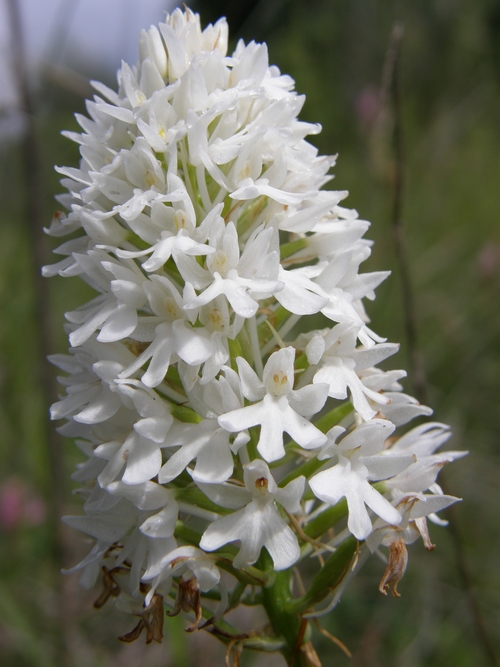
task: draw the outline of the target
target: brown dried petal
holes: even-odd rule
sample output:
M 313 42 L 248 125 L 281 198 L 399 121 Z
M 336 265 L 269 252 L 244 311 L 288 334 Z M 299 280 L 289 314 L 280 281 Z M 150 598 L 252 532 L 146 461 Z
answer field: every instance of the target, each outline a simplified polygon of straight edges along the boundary
M 322 664 L 320 660 L 318 655 L 315 650 L 312 643 L 310 641 L 301 645 L 300 650 L 303 654 L 306 661 L 307 667 L 322 667 Z
M 202 608 L 200 602 L 200 592 L 196 578 L 193 577 L 186 581 L 181 578 L 179 582 L 176 600 L 172 612 L 167 611 L 167 615 L 174 616 L 178 614 L 181 610 L 185 612 L 195 611 L 195 621 L 185 628 L 185 632 L 192 632 L 198 628 L 202 615 Z
M 379 586 L 379 591 L 386 596 L 391 583 L 392 585 L 392 595 L 395 597 L 400 597 L 397 587 L 398 582 L 401 580 L 405 572 L 408 560 L 407 548 L 403 539 L 399 538 L 392 543 L 389 547 L 389 562 L 383 576 Z
M 415 523 L 418 530 L 422 538 L 424 545 L 427 550 L 431 551 L 435 549 L 435 545 L 431 542 L 429 533 L 428 528 L 426 517 L 420 517 L 422 518 L 415 519 Z
M 142 619 L 146 628 L 147 634 L 146 643 L 149 644 L 153 640 L 159 643 L 161 643 L 163 636 L 162 632 L 164 615 L 163 596 L 159 594 L 154 594 L 150 603 L 144 610 L 142 614 Z
M 154 641 L 161 643 L 163 636 L 162 631 L 164 614 L 163 601 L 163 596 L 155 593 L 149 605 L 144 609 L 140 620 L 133 630 L 119 638 L 120 641 L 129 643 L 135 641 L 140 635 L 143 629 L 146 628 L 146 643 L 148 644 Z
M 119 640 L 123 642 L 130 643 L 136 640 L 140 635 L 144 627 L 144 621 L 141 619 L 137 625 L 128 633 L 122 636 L 118 637 Z
M 111 571 L 105 566 L 102 567 L 103 576 L 102 580 L 104 589 L 102 593 L 94 603 L 94 608 L 99 609 L 105 604 L 110 597 L 117 597 L 120 592 L 120 588 L 113 578 L 113 574 L 121 570 L 123 568 L 115 568 Z

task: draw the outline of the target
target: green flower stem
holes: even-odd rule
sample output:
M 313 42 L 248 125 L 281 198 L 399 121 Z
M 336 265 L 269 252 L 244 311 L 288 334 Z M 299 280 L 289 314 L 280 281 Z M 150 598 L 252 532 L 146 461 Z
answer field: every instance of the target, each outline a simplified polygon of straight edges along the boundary
M 282 650 L 284 646 L 284 640 L 277 638 L 257 635 L 253 636 L 242 634 L 233 626 L 222 618 L 217 621 L 215 625 L 207 628 L 207 630 L 221 641 L 226 644 L 234 640 L 239 640 L 241 646 L 253 650 L 264 652 L 274 652 Z M 213 612 L 210 609 L 202 608 L 202 616 L 207 620 L 213 616 Z
M 198 487 L 191 486 L 189 487 L 180 488 L 175 490 L 175 494 L 176 500 L 190 504 L 221 515 L 226 515 L 231 513 L 231 510 L 221 507 L 208 498 Z
M 283 488 L 291 481 L 302 475 L 307 479 L 319 469 L 325 462 L 318 460 L 315 456 L 315 458 L 307 461 L 299 466 L 294 470 L 287 475 L 279 482 L 279 486 Z
M 352 412 L 354 408 L 350 401 L 345 401 L 345 402 L 333 409 L 315 422 L 315 426 L 324 433 L 326 433 L 334 426 L 338 424 L 344 418 Z
M 253 361 L 253 357 L 250 340 L 245 327 L 243 327 L 238 335 L 234 341 L 229 341 L 229 343 L 234 342 L 232 343 L 238 342 L 237 354 L 233 357 L 233 346 L 229 345 L 229 347 L 231 358 L 231 362 L 238 356 L 243 357 L 252 367 Z M 237 366 L 238 365 L 234 364 L 234 369 L 237 373 L 238 369 Z M 234 363 L 231 363 L 232 368 Z
M 254 317 L 247 319 L 246 323 L 250 341 L 255 371 L 261 379 L 263 375 L 263 365 L 258 334 L 256 318 Z
M 294 387 L 297 388 L 297 384 L 299 383 L 301 378 L 304 374 L 304 373 L 309 367 L 309 363 L 307 359 L 307 355 L 304 353 L 299 353 L 296 357 L 294 367 L 296 375 L 295 376 L 295 380 Z
M 175 365 L 170 365 L 167 371 L 164 381 L 170 386 L 181 394 L 186 394 L 177 368 Z
M 130 244 L 131 242 L 134 252 L 136 249 L 143 250 L 149 249 L 149 244 L 141 239 L 138 235 L 128 229 L 126 239 Z
M 282 638 L 285 644 L 280 649 L 288 665 L 294 655 L 294 667 L 307 667 L 307 663 L 303 654 L 298 650 L 302 628 L 302 619 L 300 613 L 292 608 L 291 579 L 291 570 L 284 570 L 275 573 L 275 577 L 272 584 L 262 589 L 262 601 L 272 627 L 277 638 Z M 272 570 L 272 561 L 267 551 L 263 550 L 258 563 Z
M 221 551 L 214 552 L 218 566 L 231 574 L 240 582 L 246 585 L 257 586 L 262 586 L 269 585 L 274 575 L 271 573 L 265 572 L 253 566 L 249 566 L 239 569 L 233 568 L 232 561 L 236 554 L 229 550 L 232 545 L 224 545 L 225 553 Z M 236 553 L 238 550 L 233 547 Z
M 290 242 L 282 244 L 280 247 L 280 259 L 283 260 L 292 255 L 307 247 L 308 245 L 308 238 L 301 238 Z
M 252 427 L 248 429 L 250 437 L 250 441 L 246 444 L 248 454 L 251 461 L 259 457 L 257 446 L 259 438 L 259 431 L 257 427 Z
M 250 203 L 244 208 L 242 213 L 238 216 L 237 225 L 238 236 L 241 238 L 254 223 L 257 216 L 264 210 L 268 203 L 268 198 L 265 196 L 261 196 Z M 231 208 L 234 207 L 234 200 L 229 198 L 228 210 L 222 213 L 223 217 L 225 217 Z
M 234 587 L 229 597 L 228 609 L 226 610 L 229 611 L 238 606 L 245 590 L 247 586 L 244 582 L 238 581 Z
M 337 524 L 340 520 L 346 516 L 348 512 L 347 502 L 344 497 L 335 505 L 329 508 L 310 521 L 307 525 L 303 527 L 303 531 L 309 538 L 316 539 L 323 535 L 331 528 Z
M 236 372 L 238 371 L 235 359 L 239 356 L 244 356 L 242 347 L 241 343 L 238 338 L 233 340 L 228 338 L 228 345 L 230 356 L 230 364 L 232 369 Z

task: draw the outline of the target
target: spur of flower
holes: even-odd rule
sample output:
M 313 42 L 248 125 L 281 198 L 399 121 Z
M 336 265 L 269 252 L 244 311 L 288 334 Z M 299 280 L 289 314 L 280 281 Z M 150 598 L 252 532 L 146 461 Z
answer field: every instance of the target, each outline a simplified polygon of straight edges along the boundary
M 320 664 L 300 619 L 330 595 L 332 609 L 351 577 L 373 549 L 383 545 L 402 555 L 385 577 L 382 592 L 402 574 L 404 554 L 416 530 L 427 539 L 425 518 L 444 523 L 434 514 L 457 499 L 443 495 L 435 479 L 442 466 L 462 453 L 435 453 L 449 433 L 444 425 L 420 426 L 401 436 L 396 428 L 432 411 L 401 391 L 404 371 L 383 371 L 377 366 L 399 348 L 370 329 L 362 300 L 371 299 L 387 272 L 360 273 L 372 247 L 363 237 L 370 224 L 339 204 L 348 193 L 323 189 L 336 159 L 322 155 L 305 139 L 321 128 L 297 119 L 305 98 L 295 93 L 293 80 L 269 64 L 266 45 L 239 41 L 233 53 L 227 53 L 228 28 L 224 19 L 202 30 L 197 14 L 177 9 L 161 24 L 140 33 L 138 64 L 121 66 L 116 91 L 94 81 L 96 97 L 87 103 L 87 116 L 76 115 L 83 132 L 65 134 L 80 145 L 80 166 L 58 168 L 66 192 L 59 197 L 61 207 L 47 232 L 57 238 L 69 236 L 55 251 L 63 259 L 44 270 L 44 275 L 79 276 L 97 292 L 94 298 L 66 313 L 70 351 L 50 358 L 63 372 L 63 393 L 52 409 L 51 418 L 65 420 L 59 432 L 74 439 L 85 458 L 72 477 L 82 485 L 83 515 L 64 519 L 95 540 L 89 555 L 79 564 L 83 585 L 90 588 L 101 575 L 104 587 L 97 606 L 113 598 L 119 608 L 140 618 L 135 628 L 121 638 L 130 642 L 146 630 L 146 641 L 161 641 L 165 610 L 190 617 L 189 632 L 205 626 L 221 640 L 265 651 L 281 651 L 289 663 L 298 652 L 310 664 Z M 257 601 L 264 606 L 274 633 L 244 635 L 224 618 L 227 609 Z M 302 595 L 292 596 L 292 580 L 309 559 L 318 569 Z M 329 555 L 321 569 L 310 555 L 318 552 Z M 321 314 L 329 326 L 316 330 L 313 315 Z

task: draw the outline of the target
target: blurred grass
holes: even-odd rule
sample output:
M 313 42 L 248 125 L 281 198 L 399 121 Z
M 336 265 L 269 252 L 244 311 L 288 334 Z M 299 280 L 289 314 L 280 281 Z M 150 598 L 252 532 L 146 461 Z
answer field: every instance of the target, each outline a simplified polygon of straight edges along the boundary
M 271 61 L 296 79 L 298 91 L 307 95 L 302 119 L 323 123 L 323 134 L 313 138 L 322 153 L 340 153 L 332 187 L 351 191 L 345 204 L 373 223 L 367 236 L 375 240 L 373 255 L 362 270 L 394 269 L 394 273 L 377 291 L 377 301 L 367 306 L 376 332 L 402 343 L 401 350 L 386 366 L 409 368 L 409 353 L 405 342 L 400 280 L 396 268 L 391 227 L 391 155 L 387 134 L 378 132 L 366 104 L 378 89 L 392 25 L 397 18 L 405 24 L 403 47 L 403 110 L 406 184 L 403 216 L 419 329 L 419 338 L 435 419 L 453 425 L 453 449 L 469 449 L 470 456 L 449 466 L 445 476 L 451 492 L 465 499 L 453 513 L 487 630 L 498 654 L 500 595 L 500 507 L 498 502 L 500 410 L 500 345 L 499 338 L 500 242 L 498 181 L 500 174 L 500 36 L 496 2 L 467 0 L 420 3 L 312 0 L 309 4 L 296 0 L 288 3 L 284 21 L 266 33 Z M 436 550 L 427 554 L 420 543 L 411 546 L 409 570 L 400 586 L 402 600 L 384 599 L 376 590 L 384 565 L 374 557 L 350 586 L 338 608 L 324 624 L 355 653 L 351 662 L 321 636 L 318 641 L 325 666 L 461 667 L 488 664 L 472 620 L 470 605 L 457 568 L 456 546 L 448 529 L 430 526 Z M 52 493 L 42 426 L 46 417 L 43 405 L 44 388 L 33 384 L 37 363 L 33 342 L 38 332 L 32 315 L 34 298 L 29 269 L 32 258 L 22 219 L 23 188 L 19 149 L 15 139 L 4 138 L 0 147 L 2 205 L 0 209 L 0 428 L 1 484 L 16 475 L 48 502 Z M 52 566 L 50 536 L 46 524 L 31 526 L 25 523 L 11 530 L 0 529 L 0 656 L 4 667 L 32 667 L 56 664 L 58 575 Z M 215 664 L 222 664 L 223 653 L 212 638 L 185 641 L 179 622 L 167 618 L 165 643 L 162 647 L 122 646 L 115 640 L 129 620 L 108 608 L 95 613 L 90 606 L 95 595 L 80 592 L 75 578 L 66 577 L 62 594 L 67 613 L 65 664 L 79 666 Z M 71 113 L 82 110 L 82 101 L 60 90 L 39 88 L 39 137 L 46 197 L 43 203 L 47 225 L 57 205 L 52 198 L 60 189 L 52 164 L 76 165 L 78 159 L 77 146 L 59 136 L 60 130 L 77 128 Z M 63 312 L 87 301 L 87 289 L 79 280 L 48 280 L 56 335 L 53 352 L 62 352 L 68 347 L 62 330 Z M 67 566 L 74 564 L 87 549 L 81 537 L 68 531 L 65 536 Z M 79 455 L 68 441 L 66 452 L 67 479 Z M 277 660 L 247 656 L 242 664 L 282 664 Z M 78 502 L 68 497 L 68 512 L 78 511 Z M 411 377 L 405 386 L 411 394 Z

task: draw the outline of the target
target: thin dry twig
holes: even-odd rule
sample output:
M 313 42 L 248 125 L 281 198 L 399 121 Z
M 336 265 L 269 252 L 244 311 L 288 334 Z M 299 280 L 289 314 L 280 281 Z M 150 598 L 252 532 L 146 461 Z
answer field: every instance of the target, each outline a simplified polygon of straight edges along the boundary
M 417 316 L 411 280 L 403 226 L 403 209 L 405 178 L 405 152 L 403 130 L 401 71 L 401 48 L 404 31 L 402 24 L 396 23 L 392 32 L 383 73 L 380 98 L 382 109 L 386 109 L 390 103 L 393 117 L 393 140 L 394 162 L 392 173 L 393 197 L 392 222 L 396 258 L 399 270 L 402 288 L 402 307 L 410 360 L 411 372 L 414 393 L 420 402 L 427 404 L 427 386 L 422 359 L 418 346 L 417 323 Z
M 336 550 L 336 548 L 317 540 L 315 540 L 307 535 L 302 529 L 299 522 L 297 521 L 296 517 L 285 510 L 286 513 L 295 530 L 301 539 L 305 542 L 309 543 L 313 547 L 315 551 L 320 551 L 325 550 L 334 553 Z
M 345 645 L 341 640 L 336 637 L 324 628 L 321 625 L 318 619 L 314 618 L 313 621 L 320 632 L 331 641 L 341 649 L 347 656 L 347 657 L 352 658 L 352 653 Z

